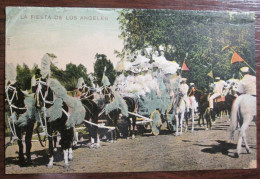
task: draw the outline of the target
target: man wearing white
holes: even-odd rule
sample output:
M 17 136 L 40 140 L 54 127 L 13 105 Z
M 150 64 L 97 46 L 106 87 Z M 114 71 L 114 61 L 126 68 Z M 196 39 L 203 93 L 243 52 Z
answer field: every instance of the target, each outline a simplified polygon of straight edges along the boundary
M 221 80 L 220 77 L 217 77 L 215 78 L 216 82 L 214 84 L 214 91 L 213 89 L 214 94 L 209 98 L 209 103 L 210 109 L 213 109 L 213 100 L 218 97 L 222 95 L 223 91 L 223 88 L 225 84 L 225 81 Z
M 238 85 L 238 92 L 241 94 L 249 94 L 255 96 L 256 96 L 256 77 L 252 75 L 249 74 L 249 68 L 247 67 L 243 67 L 239 70 L 244 74 L 244 76 L 240 81 Z
M 186 105 L 186 109 L 188 109 L 190 105 L 190 104 L 187 93 L 188 93 L 189 87 L 186 83 L 187 79 L 186 78 L 182 78 L 181 81 L 180 87 L 180 91 L 183 96 L 183 100 L 184 100 Z

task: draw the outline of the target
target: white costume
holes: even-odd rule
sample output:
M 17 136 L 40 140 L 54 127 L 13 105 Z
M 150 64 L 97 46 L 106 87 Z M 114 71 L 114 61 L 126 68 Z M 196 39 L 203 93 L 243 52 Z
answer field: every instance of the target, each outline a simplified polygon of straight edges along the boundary
M 189 99 L 187 94 L 189 89 L 189 86 L 185 83 L 183 84 L 181 84 L 180 87 L 180 92 L 181 92 L 183 96 L 183 100 L 184 100 L 186 104 L 186 108 L 188 109 L 190 105 Z
M 246 74 L 241 80 L 238 85 L 238 92 L 244 94 L 256 95 L 256 77 L 248 74 Z
M 221 80 L 217 82 L 215 82 L 214 92 L 213 90 L 214 94 L 209 98 L 210 108 L 213 108 L 213 100 L 218 97 L 222 95 L 224 86 L 225 86 L 226 82 L 222 80 Z

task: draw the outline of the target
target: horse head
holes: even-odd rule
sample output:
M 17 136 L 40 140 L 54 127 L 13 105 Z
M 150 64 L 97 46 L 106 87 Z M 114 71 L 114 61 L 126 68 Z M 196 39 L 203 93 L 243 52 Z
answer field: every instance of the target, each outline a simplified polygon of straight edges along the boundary
M 17 114 L 25 112 L 25 106 L 24 102 L 25 96 L 18 84 L 16 81 L 15 83 L 11 84 L 8 85 L 5 90 L 6 94 L 6 97 L 9 105 L 12 110 L 16 111 Z
M 112 91 L 110 87 L 106 86 L 105 85 L 101 91 L 104 96 L 105 104 L 107 104 L 111 102 L 114 97 Z
M 39 78 L 40 79 L 36 80 L 36 86 L 35 86 L 32 88 L 34 93 L 35 93 L 36 104 L 38 107 L 47 105 L 52 105 L 54 100 L 54 95 L 52 91 L 49 87 L 47 83 L 47 79 Z
M 224 84 L 224 88 L 223 93 L 225 97 L 227 94 L 234 95 L 236 92 L 238 88 L 238 80 L 234 79 L 229 79 L 231 80 L 227 80 L 225 86 Z

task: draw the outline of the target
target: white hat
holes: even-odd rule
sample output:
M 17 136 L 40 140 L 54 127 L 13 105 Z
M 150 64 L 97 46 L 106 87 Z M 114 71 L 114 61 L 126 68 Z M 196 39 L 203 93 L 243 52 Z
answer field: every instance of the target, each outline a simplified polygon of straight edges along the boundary
M 195 84 L 194 83 L 190 83 L 191 86 Z
M 186 81 L 187 81 L 187 78 L 183 78 L 182 77 L 181 82 Z
M 220 77 L 215 77 L 216 80 L 220 80 Z
M 244 67 L 240 68 L 240 71 L 245 73 L 246 72 L 250 71 L 249 70 L 249 67 Z

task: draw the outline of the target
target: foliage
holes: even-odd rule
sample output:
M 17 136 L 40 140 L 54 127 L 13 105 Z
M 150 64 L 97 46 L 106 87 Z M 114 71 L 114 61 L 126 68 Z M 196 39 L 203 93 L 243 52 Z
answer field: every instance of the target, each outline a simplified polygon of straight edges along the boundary
M 77 84 L 78 78 L 83 77 L 83 78 L 85 82 L 88 86 L 92 86 L 89 78 L 87 74 L 87 70 L 85 66 L 81 64 L 80 63 L 77 67 L 75 64 L 70 63 L 66 65 L 66 69 L 64 70 L 60 69 L 56 66 L 53 64 L 51 64 L 51 73 L 52 71 L 51 77 L 54 78 L 58 79 L 66 89 L 66 90 L 70 91 L 75 89 Z M 17 81 L 22 90 L 30 90 L 31 86 L 31 79 L 34 74 L 38 77 L 40 69 L 39 69 L 38 65 L 33 65 L 35 66 L 31 69 L 25 64 L 22 65 L 24 66 L 17 65 L 16 70 L 17 68 Z
M 100 87 L 101 85 L 102 78 L 103 76 L 104 69 L 106 66 L 106 70 L 105 74 L 108 78 L 110 82 L 110 84 L 113 84 L 115 80 L 116 76 L 116 72 L 113 65 L 111 61 L 107 59 L 106 55 L 102 54 L 96 54 L 95 59 L 96 57 L 96 61 L 94 65 L 94 83 L 99 85 Z
M 168 61 L 175 61 L 181 65 L 183 64 L 186 53 L 188 53 L 186 63 L 190 71 L 183 71 L 182 76 L 187 77 L 190 82 L 194 82 L 201 90 L 206 90 L 212 79 L 206 75 L 212 70 L 214 75 L 226 80 L 234 75 L 237 76 L 239 67 L 246 64 L 240 63 L 230 65 L 230 61 L 233 53 L 231 49 L 222 51 L 222 48 L 227 45 L 233 46 L 233 49 L 254 68 L 255 67 L 254 44 L 254 17 L 252 13 L 209 12 L 195 11 L 182 11 L 160 10 L 145 10 L 135 9 L 133 10 L 121 10 L 118 20 L 121 25 L 121 33 L 120 37 L 124 40 L 124 47 L 122 51 L 117 53 L 119 57 L 123 58 L 139 50 L 143 51 L 146 47 L 152 47 L 154 51 L 160 55 L 164 55 Z
M 88 86 L 91 86 L 91 83 L 89 78 L 87 74 L 87 70 L 85 66 L 84 68 L 84 65 L 80 64 L 77 66 L 74 64 L 70 63 L 66 65 L 66 70 L 62 70 L 57 68 L 55 65 L 51 64 L 52 77 L 58 79 L 62 84 L 68 91 L 71 91 L 75 89 L 77 84 L 78 78 L 83 77 L 84 80 Z
M 32 74 L 29 68 L 26 64 L 23 64 L 23 66 L 17 65 L 17 77 L 16 79 L 18 84 L 22 90 L 30 90 L 31 86 L 31 82 Z

